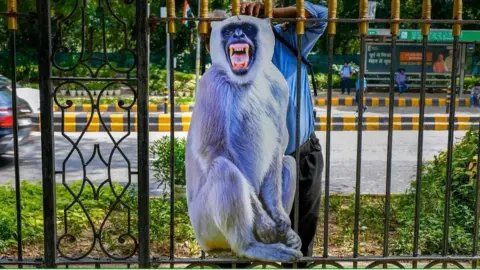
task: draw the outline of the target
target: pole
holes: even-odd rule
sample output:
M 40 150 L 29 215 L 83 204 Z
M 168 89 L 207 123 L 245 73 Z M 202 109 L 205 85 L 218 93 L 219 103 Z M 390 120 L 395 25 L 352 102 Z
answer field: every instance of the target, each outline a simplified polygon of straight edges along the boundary
M 199 79 L 200 69 L 200 58 L 201 52 L 200 54 L 201 48 L 201 39 L 199 31 L 199 23 L 200 22 L 196 21 L 197 31 L 197 39 L 196 50 L 195 67 L 196 71 L 195 80 L 195 95 L 196 97 L 196 92 Z M 198 11 L 197 16 L 200 17 L 200 10 L 201 12 L 200 5 L 200 0 L 198 0 Z

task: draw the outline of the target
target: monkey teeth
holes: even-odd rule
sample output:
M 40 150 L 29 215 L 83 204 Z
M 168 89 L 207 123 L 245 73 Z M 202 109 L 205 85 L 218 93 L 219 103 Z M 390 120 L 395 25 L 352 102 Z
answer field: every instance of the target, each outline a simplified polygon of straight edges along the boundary
M 233 44 L 229 46 L 230 56 L 231 63 L 233 68 L 246 68 L 248 67 L 249 59 L 249 45 L 245 43 L 241 43 L 243 44 Z

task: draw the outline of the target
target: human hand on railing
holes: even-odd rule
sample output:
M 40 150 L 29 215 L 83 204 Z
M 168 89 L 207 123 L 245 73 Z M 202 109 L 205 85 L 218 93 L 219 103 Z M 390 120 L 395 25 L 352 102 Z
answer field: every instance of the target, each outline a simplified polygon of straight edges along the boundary
M 255 2 L 242 2 L 240 8 L 240 14 L 243 15 L 247 15 L 251 16 L 260 17 L 264 15 L 264 5 L 263 3 Z

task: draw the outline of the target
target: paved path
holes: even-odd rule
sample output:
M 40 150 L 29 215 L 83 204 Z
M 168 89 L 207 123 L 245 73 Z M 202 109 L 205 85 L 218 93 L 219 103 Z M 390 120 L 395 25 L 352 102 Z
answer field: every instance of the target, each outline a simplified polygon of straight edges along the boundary
M 353 131 L 332 132 L 331 159 L 331 192 L 346 193 L 353 192 L 356 174 L 356 157 L 357 133 Z M 387 135 L 387 131 L 364 131 L 363 136 L 363 156 L 361 193 L 385 193 L 385 182 Z M 394 133 L 392 185 L 392 192 L 404 192 L 411 180 L 415 178 L 417 147 L 417 131 L 399 131 Z M 36 139 L 34 144 L 21 148 L 21 179 L 34 180 L 39 180 L 41 176 L 41 160 L 40 133 L 33 133 Z M 109 154 L 113 147 L 113 143 L 106 133 L 86 133 L 78 147 L 82 152 L 84 160 L 88 160 L 93 152 L 94 144 L 99 144 L 102 155 L 108 162 Z M 443 131 L 425 131 L 424 158 L 431 159 L 437 152 L 446 148 L 447 138 L 448 133 Z M 111 177 L 119 182 L 128 182 L 128 164 L 116 150 L 112 157 L 113 165 L 110 171 Z M 86 177 L 97 183 L 107 178 L 109 173 L 97 155 L 86 168 Z M 132 171 L 137 171 L 137 159 L 136 134 L 132 134 L 119 145 L 130 162 Z M 80 156 L 75 152 L 65 164 L 66 170 L 66 180 L 77 180 L 82 178 L 83 170 L 80 162 Z M 63 162 L 71 149 L 71 145 L 57 133 L 55 137 L 57 170 L 61 170 Z M 14 179 L 13 156 L 0 157 L 0 183 Z M 156 189 L 155 181 L 152 176 L 151 185 L 151 195 L 159 194 L 160 190 Z M 151 132 L 150 137 L 151 141 L 169 133 Z M 316 132 L 320 139 L 325 153 L 325 132 Z M 125 133 L 114 133 L 113 137 L 117 140 Z M 454 134 L 458 139 L 463 135 L 464 131 L 459 131 Z M 74 138 L 78 138 L 79 133 L 69 133 Z M 177 136 L 185 136 L 186 132 L 178 132 Z M 132 182 L 136 182 L 136 176 L 132 175 Z M 62 181 L 61 177 L 57 177 L 57 181 Z

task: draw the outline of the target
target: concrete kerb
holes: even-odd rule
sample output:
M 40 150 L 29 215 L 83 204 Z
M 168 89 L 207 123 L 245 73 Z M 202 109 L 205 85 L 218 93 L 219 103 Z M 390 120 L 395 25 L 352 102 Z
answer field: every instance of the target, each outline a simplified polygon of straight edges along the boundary
M 395 97 L 395 107 L 418 107 L 420 103 L 420 99 L 415 97 Z M 389 107 L 389 97 L 367 97 L 363 99 L 366 106 L 381 107 Z M 332 97 L 332 106 L 356 106 L 355 98 L 352 96 L 344 96 L 340 97 Z M 436 97 L 434 98 L 426 98 L 425 103 L 426 107 L 433 107 L 446 106 L 447 102 L 447 98 L 440 98 Z M 98 106 L 100 112 L 124 112 L 128 111 L 115 104 L 102 104 Z M 65 112 L 89 112 L 93 109 L 91 104 L 74 104 L 73 106 L 65 110 Z M 195 103 L 190 103 L 188 104 L 179 104 L 175 105 L 175 112 L 192 112 Z M 327 106 L 327 101 L 326 97 L 318 97 L 313 99 L 312 105 L 322 107 Z M 470 107 L 470 98 L 457 98 L 456 106 L 461 107 Z M 164 104 L 161 103 L 157 104 L 150 104 L 149 109 L 150 112 L 164 112 Z M 53 110 L 56 112 L 61 112 L 61 109 L 55 105 Z M 135 112 L 137 111 L 137 107 L 135 104 L 129 111 Z
M 54 130 L 58 132 L 62 131 L 67 132 L 103 132 L 107 131 L 114 132 L 137 132 L 137 117 L 135 112 L 123 113 L 116 112 L 92 113 L 81 112 L 79 113 L 71 112 L 64 113 L 54 112 Z M 337 131 L 348 131 L 357 130 L 358 116 L 350 114 L 348 115 L 332 116 L 332 130 Z M 159 132 L 170 131 L 170 115 L 161 113 L 151 112 L 149 119 L 149 130 L 153 132 Z M 394 115 L 393 130 L 419 130 L 419 119 L 418 115 Z M 363 130 L 388 130 L 388 116 L 378 115 L 369 115 L 363 117 Z M 426 115 L 424 129 L 427 130 L 448 130 L 448 115 L 444 114 L 440 115 Z M 480 116 L 464 115 L 457 115 L 455 118 L 455 130 L 466 130 L 473 126 L 477 126 L 480 120 Z M 188 131 L 191 119 L 191 113 L 176 113 L 174 116 L 174 125 L 176 131 Z M 326 125 L 327 119 L 325 115 L 317 116 L 315 129 L 318 131 L 326 131 Z M 35 132 L 40 130 L 39 114 L 35 114 L 32 118 Z

